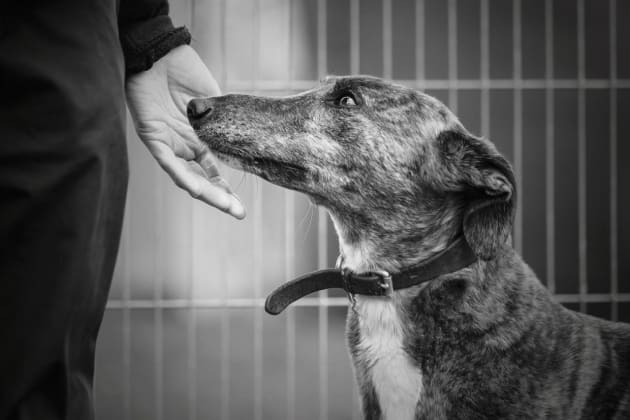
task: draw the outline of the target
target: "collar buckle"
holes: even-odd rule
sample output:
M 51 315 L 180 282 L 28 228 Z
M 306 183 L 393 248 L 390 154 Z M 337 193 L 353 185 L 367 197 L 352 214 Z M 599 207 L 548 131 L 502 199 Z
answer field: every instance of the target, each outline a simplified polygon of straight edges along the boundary
M 371 272 L 379 277 L 377 281 L 378 286 L 382 288 L 385 292 L 385 296 L 390 297 L 392 296 L 394 289 L 393 284 L 392 277 L 390 273 L 384 270 L 376 270 Z
M 344 288 L 353 304 L 355 300 L 354 295 L 353 280 L 375 284 L 377 288 L 372 288 L 373 292 L 369 294 L 381 296 L 391 297 L 394 290 L 392 277 L 390 273 L 384 270 L 373 270 L 364 273 L 356 274 L 345 268 L 343 268 L 344 257 L 340 254 L 337 259 L 335 266 L 341 272 Z
M 352 293 L 364 294 L 365 295 L 391 297 L 394 290 L 392 277 L 390 273 L 384 270 L 374 270 L 357 274 L 342 269 L 342 275 L 344 278 L 344 288 Z M 357 290 L 362 290 L 359 292 L 355 291 Z

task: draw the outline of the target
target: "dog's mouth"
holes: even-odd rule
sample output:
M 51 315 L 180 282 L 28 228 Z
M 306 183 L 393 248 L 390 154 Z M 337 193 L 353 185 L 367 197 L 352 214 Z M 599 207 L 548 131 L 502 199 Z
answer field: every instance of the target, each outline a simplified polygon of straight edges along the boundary
M 241 170 L 245 170 L 245 166 L 243 163 L 243 158 L 241 154 L 233 151 L 224 150 L 213 148 L 211 148 L 213 155 L 217 157 L 220 161 L 233 168 Z
M 289 188 L 296 189 L 298 183 L 303 183 L 307 175 L 307 170 L 303 165 L 296 163 L 283 161 L 273 157 L 267 156 L 258 156 L 250 154 L 240 149 L 236 150 L 222 145 L 213 144 L 211 150 L 216 157 L 224 163 L 233 168 L 254 174 L 270 182 Z

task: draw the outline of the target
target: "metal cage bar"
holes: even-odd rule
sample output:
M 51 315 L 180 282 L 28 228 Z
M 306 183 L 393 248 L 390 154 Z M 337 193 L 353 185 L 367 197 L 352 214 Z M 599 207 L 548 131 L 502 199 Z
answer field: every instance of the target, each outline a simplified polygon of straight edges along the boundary
M 555 216 L 555 156 L 554 123 L 555 114 L 554 107 L 554 92 L 552 83 L 554 70 L 553 51 L 554 30 L 553 25 L 553 0 L 545 0 L 545 78 L 547 86 L 545 88 L 545 134 L 546 156 L 545 166 L 546 178 L 546 192 L 545 196 L 546 202 L 546 251 L 547 263 L 546 268 L 547 286 L 551 293 L 555 293 Z
M 578 89 L 580 83 L 578 79 L 512 79 L 490 79 L 487 83 L 487 89 L 527 90 L 532 89 L 541 90 L 548 87 L 552 89 Z M 393 82 L 421 90 L 431 89 L 438 90 L 478 90 L 483 88 L 483 81 L 479 79 L 461 79 L 457 80 L 441 79 L 428 79 L 418 80 L 394 79 Z M 319 80 L 294 80 L 290 84 L 284 81 L 265 80 L 257 82 L 257 91 L 272 94 L 292 93 L 310 89 L 319 84 Z M 587 79 L 582 82 L 582 89 L 593 89 L 630 88 L 630 79 L 616 79 L 614 86 L 610 79 Z M 226 82 L 226 90 L 245 92 L 251 92 L 251 83 L 246 81 L 230 80 Z M 358 69 L 358 61 L 354 64 L 354 58 L 351 62 L 351 70 L 355 65 Z
M 252 277 L 254 297 L 259 299 L 263 296 L 262 287 L 262 274 L 264 265 L 263 252 L 263 208 L 264 200 L 262 192 L 262 185 L 255 183 L 253 190 L 253 208 L 252 213 L 253 235 L 253 270 Z M 253 420 L 262 420 L 263 416 L 263 328 L 262 311 L 253 311 L 254 338 L 253 343 L 253 361 L 254 365 L 253 380 Z M 253 49 L 254 53 L 253 68 L 254 92 L 257 88 L 257 83 L 260 78 L 261 40 L 261 0 L 255 0 L 252 19 L 254 28 Z M 288 78 L 290 82 L 292 73 L 289 66 Z M 291 40 L 291 28 L 289 24 L 289 40 Z M 291 44 L 289 44 L 289 56 L 291 53 Z M 291 8 L 289 6 L 289 15 Z
M 294 310 L 288 308 L 286 317 L 287 341 L 287 418 L 295 418 L 296 409 L 295 404 L 296 364 L 296 348 L 295 315 Z M 293 262 L 294 258 L 295 231 L 294 227 L 295 223 L 295 196 L 292 190 L 285 190 L 285 209 L 286 215 L 285 219 L 287 252 L 285 256 L 287 258 L 286 263 L 286 269 L 287 279 L 291 279 L 295 275 Z M 292 49 L 292 39 L 291 22 L 289 22 L 289 52 L 288 56 L 289 74 L 289 80 L 293 80 Z M 289 1 L 291 10 L 292 1 Z
M 220 390 L 221 394 L 220 405 L 220 416 L 221 420 L 229 420 L 230 416 L 230 369 L 229 365 L 230 351 L 230 341 L 229 298 L 229 283 L 227 276 L 223 275 L 223 295 L 218 303 L 221 310 L 220 315 L 221 345 Z M 222 78 L 223 87 L 228 84 L 227 67 L 227 46 L 226 27 L 225 23 L 227 19 L 227 0 L 220 0 L 220 11 L 221 17 L 220 21 L 221 29 L 221 46 Z
M 356 74 L 360 73 L 360 17 L 359 0 L 350 0 L 350 71 L 352 74 Z
M 617 178 L 618 174 L 617 169 L 617 96 L 617 25 L 616 0 L 610 0 L 609 5 L 609 20 L 610 30 L 609 35 L 610 57 L 610 86 L 609 90 L 610 122 L 610 227 L 610 258 L 611 274 L 610 283 L 612 299 L 611 308 L 611 320 L 618 321 L 618 214 L 617 206 L 618 202 L 617 195 Z
M 457 86 L 457 0 L 448 0 L 448 83 L 448 94 L 449 108 L 457 115 L 458 104 Z
M 415 57 L 416 69 L 416 80 L 420 81 L 425 79 L 425 56 L 424 52 L 425 38 L 425 0 L 416 0 L 415 7 L 415 35 L 416 47 L 415 51 L 416 53 Z
M 225 300 L 221 299 L 196 299 L 191 303 L 189 299 L 168 299 L 155 301 L 151 299 L 132 299 L 127 302 L 120 300 L 113 299 L 108 302 L 107 309 L 112 310 L 141 310 L 152 309 L 157 307 L 163 309 L 182 309 L 189 308 L 191 304 L 197 309 L 263 308 L 266 301 L 262 298 L 257 299 L 251 298 Z M 315 307 L 319 306 L 330 307 L 347 307 L 348 303 L 347 298 L 343 297 L 310 298 L 306 297 L 290 305 L 294 307 Z M 584 300 L 588 302 L 611 302 L 613 299 L 612 293 L 592 293 L 584 296 Z M 556 294 L 555 297 L 566 303 L 578 303 L 581 299 L 580 294 Z M 630 293 L 617 293 L 616 302 L 630 302 Z
M 382 36 L 383 42 L 383 77 L 390 80 L 393 76 L 393 66 L 392 43 L 392 0 L 383 0 L 383 9 L 382 7 L 383 14 L 382 18 L 383 24 L 383 32 Z
M 320 420 L 328 420 L 329 401 L 328 398 L 328 385 L 329 381 L 328 370 L 328 307 L 322 304 L 328 297 L 328 290 L 318 292 L 318 324 L 319 356 L 318 361 L 320 365 L 319 374 L 319 416 Z M 327 43 L 326 24 L 326 0 L 318 0 L 317 11 L 317 74 L 320 79 L 326 75 L 327 67 L 326 47 Z M 328 221 L 326 211 L 322 208 L 318 208 L 318 224 L 317 247 L 318 268 L 321 269 L 328 267 Z
M 163 341 L 164 337 L 163 330 L 163 308 L 155 305 L 153 312 L 155 329 L 154 334 L 154 347 L 155 351 L 154 366 L 154 374 L 155 376 L 154 389 L 155 396 L 154 405 L 156 420 L 163 420 L 163 369 L 164 365 L 163 360 Z M 156 183 L 156 217 L 158 221 L 164 220 L 165 206 L 165 202 L 162 182 Z M 163 274 L 156 271 L 155 280 L 153 283 L 154 300 L 163 300 Z M 156 255 L 160 258 L 164 255 L 164 251 L 165 243 L 162 232 L 156 230 L 156 246 L 159 251 Z M 156 178 L 159 178 L 158 166 L 154 168 Z M 153 267 L 158 267 L 157 260 Z
M 585 56 L 584 23 L 584 0 L 577 0 L 577 28 L 578 80 L 578 98 L 577 102 L 578 110 L 577 120 L 578 126 L 578 226 L 579 248 L 579 288 L 580 300 L 579 307 L 582 312 L 586 312 L 586 302 L 584 297 L 587 293 L 588 288 L 587 279 L 587 238 L 586 225 L 587 221 L 586 194 L 586 172 L 587 168 L 586 161 L 586 108 L 585 92 L 583 85 L 585 78 Z
M 286 311 L 287 349 L 287 402 L 286 400 L 287 419 L 295 418 L 295 377 L 296 355 L 295 342 L 296 344 L 295 331 L 295 321 L 294 308 L 289 307 Z M 295 254 L 294 250 L 295 238 L 294 226 L 295 222 L 294 201 L 294 195 L 288 192 L 285 196 L 285 261 L 285 278 L 290 279 L 294 277 L 295 271 L 293 262 Z
M 196 420 L 197 416 L 197 335 L 196 331 L 197 327 L 197 311 L 191 304 L 187 311 L 189 315 L 187 336 L 188 342 L 188 355 L 187 359 L 188 365 L 188 416 L 189 420 Z M 195 256 L 195 252 L 190 253 L 189 275 L 190 283 L 190 302 L 194 301 L 196 294 L 196 284 L 193 269 L 196 263 Z M 192 226 L 196 225 L 197 216 L 196 205 L 191 205 L 191 220 L 193 220 L 190 231 L 191 249 L 195 248 L 196 231 Z M 195 1 L 191 1 L 189 24 L 191 33 L 195 33 L 194 21 L 195 11 Z
M 490 65 L 489 52 L 489 40 L 490 36 L 489 31 L 489 0 L 481 0 L 480 6 L 480 74 L 482 85 L 480 100 L 481 128 L 481 135 L 486 138 L 490 138 L 490 93 L 488 88 L 489 82 L 489 69 Z
M 513 78 L 515 82 L 513 99 L 514 125 L 513 129 L 514 155 L 514 169 L 517 182 L 516 189 L 518 199 L 522 198 L 522 137 L 522 121 L 523 117 L 522 104 L 522 70 L 521 17 L 522 13 L 521 6 L 521 0 L 513 0 Z M 521 254 L 523 249 L 522 236 L 522 206 L 520 202 L 517 203 L 514 226 L 514 245 L 516 250 Z
M 361 72 L 360 67 L 360 0 L 350 0 L 350 70 L 352 74 L 358 74 Z M 359 417 L 359 413 L 355 405 L 353 403 L 351 415 L 353 420 Z M 353 392 L 357 392 L 356 384 L 353 381 Z
M 328 297 L 328 291 L 320 291 L 318 302 L 318 327 L 319 349 L 319 356 L 318 361 L 320 366 L 319 373 L 319 416 L 320 420 L 328 420 L 328 411 L 329 407 L 328 398 L 328 385 L 329 381 L 328 372 L 328 306 L 323 304 Z M 327 232 L 328 228 L 328 222 L 326 212 L 322 209 L 318 209 L 318 249 L 317 253 L 318 261 L 318 269 L 322 269 L 328 267 L 328 236 Z
M 131 301 L 131 276 L 129 260 L 126 256 L 123 261 L 122 274 L 123 287 L 122 294 L 122 301 L 124 305 L 122 313 L 122 351 L 123 355 L 122 359 L 123 375 L 123 420 L 131 420 L 131 308 L 128 306 Z M 130 225 L 129 208 L 125 208 L 125 220 L 123 225 L 122 246 L 127 253 L 129 249 Z M 109 300 L 107 306 L 109 307 Z
M 188 327 L 187 331 L 188 351 L 188 407 L 189 413 L 188 418 L 191 420 L 196 420 L 197 404 L 197 362 L 197 311 L 191 304 L 188 310 Z M 194 253 L 190 253 L 190 257 L 191 261 L 189 266 L 190 290 L 189 302 L 193 302 L 196 295 L 196 286 L 195 277 L 193 273 L 193 268 L 196 264 Z M 197 218 L 196 206 L 191 206 L 191 215 L 194 227 L 194 222 Z M 194 240 L 196 233 L 195 229 L 191 229 L 190 235 L 191 241 L 191 249 L 194 249 Z

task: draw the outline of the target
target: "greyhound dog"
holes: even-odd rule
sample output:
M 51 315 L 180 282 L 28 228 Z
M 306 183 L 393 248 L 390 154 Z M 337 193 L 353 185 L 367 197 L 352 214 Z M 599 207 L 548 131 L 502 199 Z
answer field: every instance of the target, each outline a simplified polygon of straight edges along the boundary
M 201 140 L 224 162 L 286 188 L 302 192 L 329 211 L 339 237 L 343 279 L 360 278 L 360 273 L 382 273 L 380 279 L 410 278 L 430 265 L 432 272 L 420 281 L 395 284 L 384 294 L 350 291 L 352 306 L 347 318 L 347 339 L 360 392 L 363 415 L 367 419 L 630 419 L 630 325 L 605 321 L 566 309 L 555 300 L 510 244 L 515 201 L 515 179 L 510 165 L 488 140 L 471 135 L 446 106 L 426 94 L 372 77 L 330 77 L 314 89 L 292 97 L 272 98 L 239 95 L 194 99 L 188 104 L 189 120 Z M 467 251 L 472 258 L 458 256 L 452 249 Z

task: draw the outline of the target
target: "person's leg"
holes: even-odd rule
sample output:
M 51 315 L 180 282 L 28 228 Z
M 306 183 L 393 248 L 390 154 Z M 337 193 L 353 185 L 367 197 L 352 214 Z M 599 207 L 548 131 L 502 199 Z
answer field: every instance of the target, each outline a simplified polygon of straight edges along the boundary
M 93 417 L 92 386 L 95 342 L 105 306 L 120 236 L 127 179 L 123 66 L 117 31 L 116 0 L 62 0 L 29 2 L 11 1 L 14 6 L 3 6 L 0 28 L 0 296 L 0 419 L 88 419 Z

